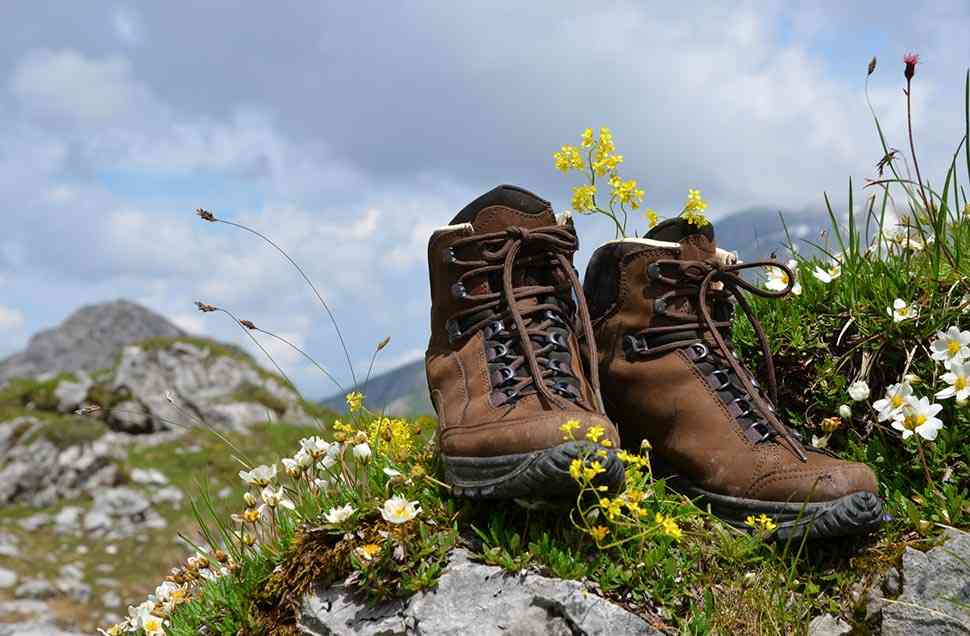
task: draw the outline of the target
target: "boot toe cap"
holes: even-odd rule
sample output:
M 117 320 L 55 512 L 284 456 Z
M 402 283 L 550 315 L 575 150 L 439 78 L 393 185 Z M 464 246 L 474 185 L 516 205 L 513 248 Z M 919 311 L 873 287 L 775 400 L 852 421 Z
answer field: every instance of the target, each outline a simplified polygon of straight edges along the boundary
M 801 469 L 797 468 L 779 471 L 767 475 L 757 483 L 752 496 L 758 499 L 776 501 L 820 502 L 834 500 L 853 493 L 866 492 L 878 495 L 878 483 L 874 472 L 866 464 L 842 461 L 831 461 L 822 466 Z

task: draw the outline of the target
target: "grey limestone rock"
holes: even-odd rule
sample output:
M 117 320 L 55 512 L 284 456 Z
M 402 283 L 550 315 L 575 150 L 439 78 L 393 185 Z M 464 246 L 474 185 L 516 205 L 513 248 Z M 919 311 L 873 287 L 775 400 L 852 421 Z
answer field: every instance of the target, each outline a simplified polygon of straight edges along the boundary
M 844 636 L 852 632 L 852 627 L 847 622 L 840 618 L 832 616 L 831 614 L 823 614 L 813 619 L 809 625 L 808 632 L 809 636 Z
M 73 411 L 85 402 L 89 390 L 94 383 L 90 376 L 84 370 L 79 370 L 75 375 L 75 380 L 62 380 L 55 389 L 54 395 L 58 400 L 58 411 L 65 413 Z
M 484 636 L 517 634 L 522 635 L 578 636 L 599 634 L 615 636 L 660 634 L 641 618 L 585 589 L 580 582 L 553 579 L 535 574 L 508 574 L 500 568 L 471 562 L 466 551 L 456 549 L 434 590 L 422 592 L 409 599 L 371 606 L 341 586 L 321 589 L 305 597 L 298 628 L 306 636 L 339 635 L 395 635 L 416 634 L 431 636 L 474 634 Z
M 970 636 L 970 534 L 948 530 L 948 537 L 945 543 L 924 553 L 910 548 L 903 554 L 902 567 L 902 594 L 883 609 L 882 632 L 884 636 L 917 636 L 921 635 L 954 636 Z

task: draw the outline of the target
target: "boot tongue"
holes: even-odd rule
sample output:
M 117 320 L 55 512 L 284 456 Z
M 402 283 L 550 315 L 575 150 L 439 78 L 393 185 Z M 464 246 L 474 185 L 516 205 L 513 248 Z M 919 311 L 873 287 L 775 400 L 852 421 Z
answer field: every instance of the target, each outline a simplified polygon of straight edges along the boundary
M 659 223 L 646 234 L 645 238 L 661 241 L 679 243 L 682 247 L 681 257 L 686 260 L 702 260 L 713 257 L 716 251 L 716 243 L 713 225 L 709 222 L 700 228 L 679 217 L 675 217 Z
M 460 211 L 450 224 L 471 223 L 477 233 L 485 233 L 501 231 L 510 226 L 518 226 L 532 229 L 556 224 L 556 219 L 549 202 L 524 189 L 510 185 L 501 185 L 477 198 Z

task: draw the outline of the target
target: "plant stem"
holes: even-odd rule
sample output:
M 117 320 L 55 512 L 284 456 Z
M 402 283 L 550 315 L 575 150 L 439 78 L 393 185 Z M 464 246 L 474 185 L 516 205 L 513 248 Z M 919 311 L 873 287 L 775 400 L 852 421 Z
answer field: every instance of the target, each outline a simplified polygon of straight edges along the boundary
M 933 482 L 929 468 L 926 459 L 921 439 L 918 434 L 916 435 L 917 441 L 918 455 L 919 455 L 924 471 L 928 486 L 933 486 Z

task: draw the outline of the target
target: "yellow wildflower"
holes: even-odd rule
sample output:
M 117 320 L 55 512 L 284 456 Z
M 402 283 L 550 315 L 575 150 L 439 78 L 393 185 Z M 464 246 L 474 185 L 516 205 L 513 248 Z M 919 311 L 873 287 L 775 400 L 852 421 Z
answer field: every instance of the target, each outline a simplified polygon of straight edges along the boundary
M 590 128 L 586 128 L 583 132 L 581 138 L 581 143 L 582 147 L 587 148 L 592 146 L 594 141 L 593 138 L 593 130 Z
M 569 472 L 571 477 L 575 480 L 579 481 L 583 474 L 583 464 L 582 460 L 578 459 L 574 459 L 570 464 Z
M 773 520 L 765 514 L 763 513 L 757 516 L 749 515 L 745 520 L 745 524 L 757 530 L 768 532 L 772 531 L 777 527 Z
M 587 185 L 583 186 L 573 186 L 572 208 L 579 213 L 592 211 L 594 208 L 594 199 L 596 192 L 596 185 Z
M 648 223 L 648 227 L 651 228 L 655 227 L 658 224 L 659 220 L 658 214 L 652 208 L 647 208 L 644 213 L 645 216 Z
M 560 431 L 564 434 L 563 437 L 564 440 L 570 440 L 574 439 L 573 432 L 578 429 L 581 425 L 580 421 L 575 419 L 567 421 L 560 426 Z
M 605 470 L 599 461 L 592 461 L 588 467 L 584 468 L 583 473 L 584 478 L 588 481 L 592 481 L 596 476 L 602 473 L 607 472 Z
M 595 425 L 587 429 L 585 436 L 587 440 L 595 443 L 605 434 L 605 430 L 603 426 Z
M 833 432 L 841 428 L 843 422 L 841 418 L 837 416 L 831 416 L 833 417 L 824 418 L 821 423 L 820 426 L 823 431 L 827 433 Z
M 350 412 L 353 413 L 359 411 L 363 404 L 364 396 L 360 392 L 354 391 L 347 394 L 346 399 L 347 406 Z
M 609 533 L 609 529 L 604 526 L 595 526 L 592 528 L 590 528 L 589 533 L 594 539 L 598 543 L 602 541 Z
M 607 458 L 609 455 L 608 451 L 604 449 L 599 449 L 601 450 L 596 451 L 595 455 L 596 455 L 603 458 Z M 607 440 L 603 440 L 604 443 L 609 441 Z
M 623 502 L 619 499 L 612 499 L 604 497 L 604 498 L 600 500 L 599 505 L 606 513 L 608 519 L 612 520 L 622 513 Z
M 689 224 L 693 224 L 697 227 L 703 227 L 709 223 L 706 217 L 702 214 L 708 205 L 703 199 L 699 190 L 689 189 L 687 201 L 685 203 L 682 216 Z
M 611 448 L 613 446 L 612 441 L 607 438 L 603 438 L 605 439 L 600 440 L 600 444 L 605 447 L 607 448 Z
M 638 188 L 638 182 L 634 179 L 623 181 L 617 177 L 611 180 L 611 185 L 614 191 L 613 196 L 623 204 L 628 204 L 634 209 L 638 209 L 645 195 L 644 191 Z
M 397 461 L 404 461 L 411 453 L 413 446 L 413 438 L 412 429 L 407 420 L 401 419 L 392 419 L 385 416 L 374 420 L 370 423 L 367 437 L 365 441 L 369 441 L 374 450 L 385 454 Z
M 370 561 L 380 553 L 381 549 L 379 545 L 370 543 L 372 544 L 366 544 L 357 548 L 356 552 L 364 561 Z
M 581 170 L 584 166 L 584 162 L 579 150 L 575 147 L 571 145 L 563 145 L 560 151 L 554 153 L 555 168 L 563 172 L 567 172 L 570 170 Z
M 611 130 L 605 126 L 600 129 L 597 152 L 602 154 L 604 156 L 609 154 L 615 151 L 615 147 Z
M 678 541 L 682 536 L 682 532 L 679 526 L 673 518 L 658 512 L 655 516 L 655 521 L 659 527 L 662 533 Z

